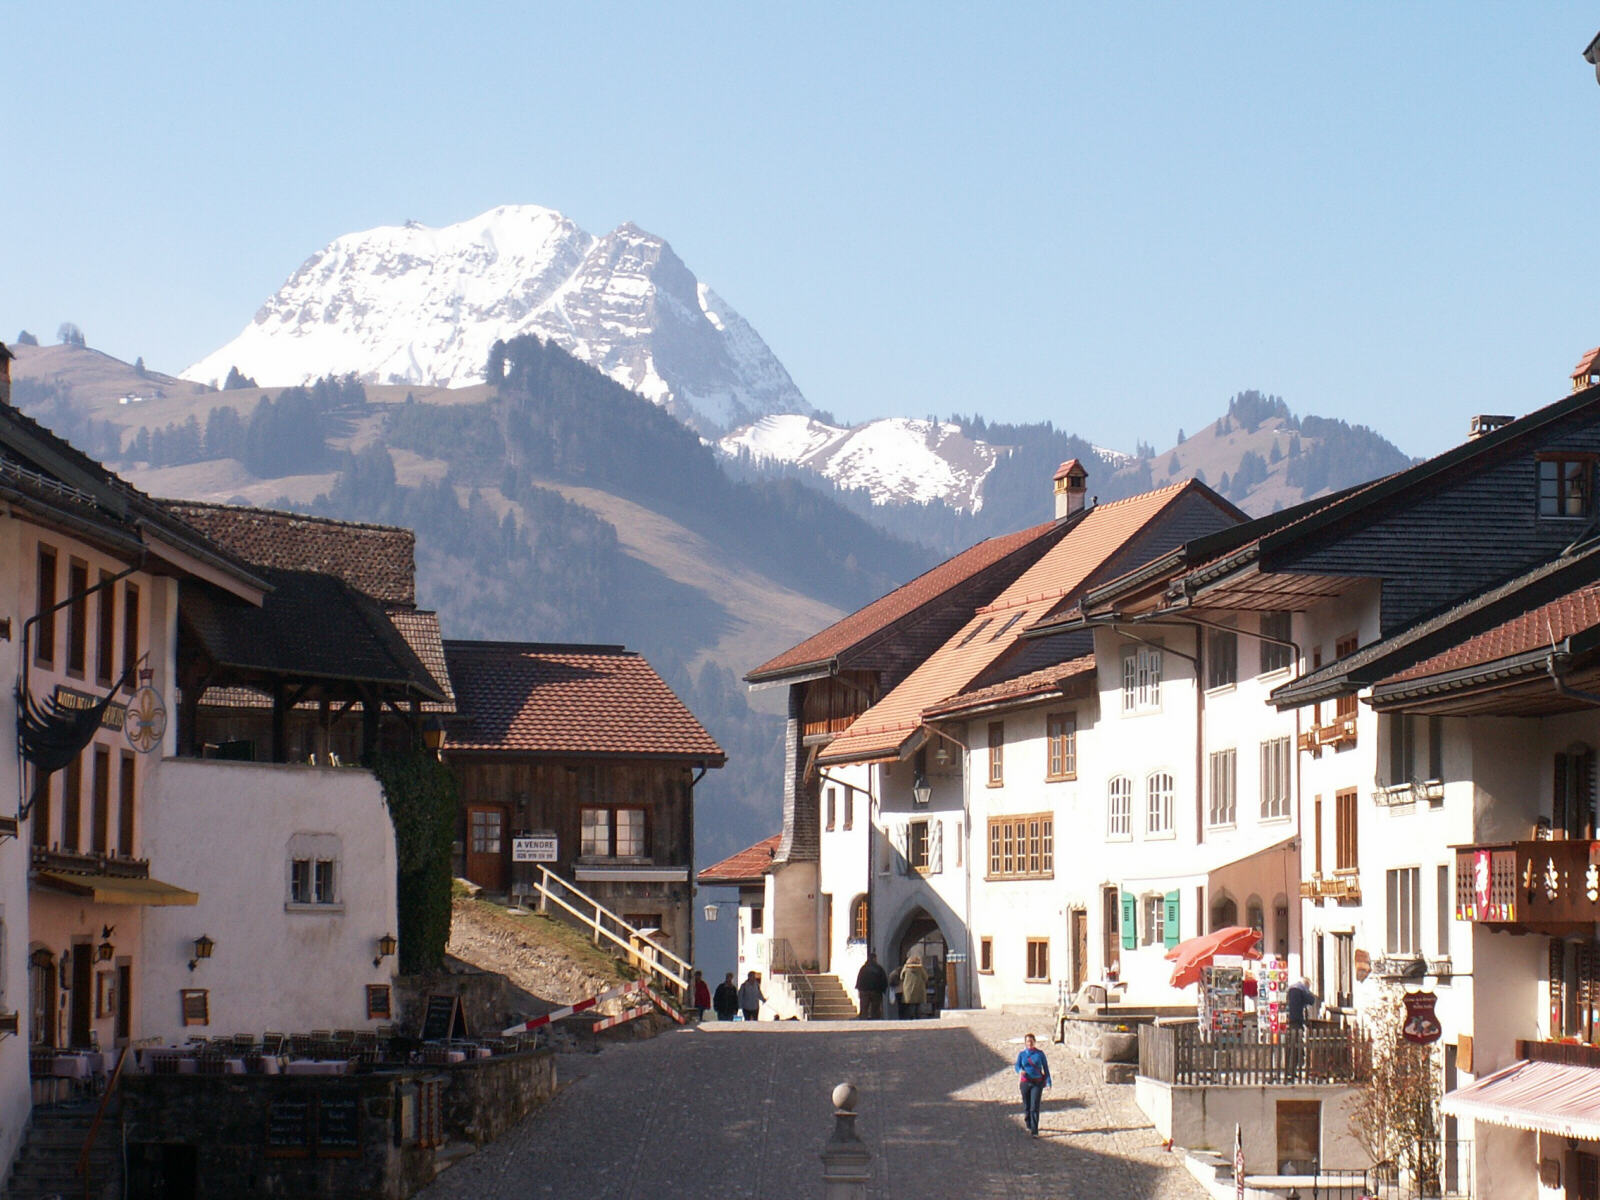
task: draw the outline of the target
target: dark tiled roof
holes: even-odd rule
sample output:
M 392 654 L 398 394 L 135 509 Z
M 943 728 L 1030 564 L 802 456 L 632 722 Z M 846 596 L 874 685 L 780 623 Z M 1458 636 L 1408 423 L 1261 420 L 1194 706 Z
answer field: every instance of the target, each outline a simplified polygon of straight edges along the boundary
M 930 603 L 990 566 L 1056 530 L 1058 522 L 1051 521 L 1008 535 L 988 539 L 945 561 L 913 580 L 847 616 L 748 673 L 745 678 L 752 682 L 779 676 L 829 662 L 851 648 Z
M 642 656 L 619 646 L 457 641 L 446 641 L 444 651 L 464 725 L 448 730 L 445 750 L 680 758 L 720 766 L 725 759 L 723 750 Z
M 1464 670 L 1536 650 L 1545 650 L 1573 635 L 1600 627 L 1600 583 L 1590 583 L 1457 644 L 1381 681 L 1386 684 L 1409 681 L 1447 672 Z
M 775 834 L 699 872 L 696 881 L 703 885 L 727 886 L 758 883 L 772 865 L 782 836 Z
M 380 606 L 336 577 L 310 572 L 259 568 L 272 587 L 260 607 L 227 602 L 209 591 L 188 589 L 180 595 L 180 616 L 214 664 L 227 669 L 236 685 L 263 679 L 297 679 L 339 683 L 360 682 L 401 689 L 422 698 L 442 701 L 445 696 Z
M 389 609 L 387 615 L 409 647 L 416 655 L 438 686 L 445 699 L 444 703 L 431 702 L 424 705 L 424 710 L 430 712 L 455 712 L 455 697 L 444 653 L 439 621 L 437 613 L 429 610 L 405 609 Z
M 336 577 L 381 603 L 410 607 L 415 605 L 414 532 L 407 528 L 350 522 L 267 509 L 164 499 L 162 507 L 249 563 L 294 571 L 311 571 Z

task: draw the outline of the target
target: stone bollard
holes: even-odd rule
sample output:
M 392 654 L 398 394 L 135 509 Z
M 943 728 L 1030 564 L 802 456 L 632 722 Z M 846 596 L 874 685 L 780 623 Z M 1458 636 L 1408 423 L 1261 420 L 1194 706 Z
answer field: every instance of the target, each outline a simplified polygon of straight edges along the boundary
M 855 1108 L 859 1098 L 859 1090 L 849 1082 L 838 1085 L 832 1092 L 835 1122 L 831 1136 L 819 1156 L 823 1162 L 824 1200 L 866 1200 L 871 1156 L 855 1131 Z

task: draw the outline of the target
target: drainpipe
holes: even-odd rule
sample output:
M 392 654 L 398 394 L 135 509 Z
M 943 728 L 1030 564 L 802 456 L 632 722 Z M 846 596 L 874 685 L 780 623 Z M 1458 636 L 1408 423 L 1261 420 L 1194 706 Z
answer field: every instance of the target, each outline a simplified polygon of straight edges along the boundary
M 694 823 L 694 810 L 693 797 L 695 787 L 705 776 L 709 768 L 702 763 L 698 772 L 688 783 L 684 819 L 689 868 L 688 890 L 689 908 L 687 924 L 688 938 L 686 960 L 692 965 L 695 960 L 694 948 L 695 928 L 695 900 L 697 893 L 694 868 L 695 856 Z
M 1557 670 L 1556 664 L 1557 652 L 1553 648 L 1546 660 L 1546 670 L 1550 677 L 1558 694 L 1591 706 L 1600 706 L 1600 694 L 1583 691 L 1572 688 L 1566 684 Z

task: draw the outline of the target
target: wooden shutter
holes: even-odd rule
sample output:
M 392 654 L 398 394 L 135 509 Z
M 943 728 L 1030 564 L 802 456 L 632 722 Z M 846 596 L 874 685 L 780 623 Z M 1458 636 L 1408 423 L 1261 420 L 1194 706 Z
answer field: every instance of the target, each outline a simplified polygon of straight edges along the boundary
M 1568 765 L 1567 756 L 1563 753 L 1557 753 L 1554 758 L 1552 810 L 1552 829 L 1564 835 L 1568 827 L 1567 815 L 1568 773 Z
M 943 868 L 943 823 L 940 819 L 929 822 L 928 867 L 930 873 L 941 873 Z
M 1549 1036 L 1554 1039 L 1562 1036 L 1564 1029 L 1565 991 L 1565 944 L 1560 938 L 1550 938 L 1549 943 L 1548 974 L 1549 986 Z
M 1137 945 L 1137 899 L 1132 893 L 1124 891 L 1121 895 L 1121 941 L 1123 949 L 1134 950 Z
M 1595 756 L 1593 750 L 1574 757 L 1575 780 L 1574 785 L 1575 804 L 1577 809 L 1577 827 L 1580 838 L 1592 839 L 1595 835 L 1595 818 L 1593 789 Z
M 1180 899 L 1181 894 L 1179 890 L 1174 890 L 1164 895 L 1163 938 L 1166 948 L 1171 949 L 1179 943 Z

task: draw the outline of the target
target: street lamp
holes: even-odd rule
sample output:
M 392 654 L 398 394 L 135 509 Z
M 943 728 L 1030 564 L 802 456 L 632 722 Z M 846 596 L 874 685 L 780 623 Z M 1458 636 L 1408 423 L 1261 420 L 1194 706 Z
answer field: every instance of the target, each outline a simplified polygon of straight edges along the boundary
M 918 807 L 927 807 L 931 800 L 932 788 L 924 775 L 918 773 L 915 777 L 912 787 L 912 795 L 914 804 Z

